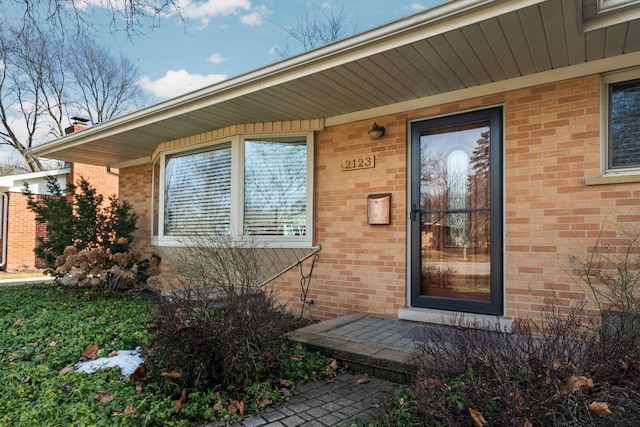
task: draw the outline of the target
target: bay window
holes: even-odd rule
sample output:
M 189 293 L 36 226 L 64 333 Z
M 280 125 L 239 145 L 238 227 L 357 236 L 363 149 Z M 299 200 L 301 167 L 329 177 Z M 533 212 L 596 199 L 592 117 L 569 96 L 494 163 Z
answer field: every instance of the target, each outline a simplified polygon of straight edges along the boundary
M 188 149 L 161 152 L 154 164 L 154 203 L 153 245 L 173 245 L 180 244 L 181 237 L 194 234 L 205 235 L 228 234 L 235 236 L 247 236 L 266 247 L 303 247 L 311 245 L 312 206 L 312 134 L 301 135 L 235 136 L 229 140 L 212 143 Z

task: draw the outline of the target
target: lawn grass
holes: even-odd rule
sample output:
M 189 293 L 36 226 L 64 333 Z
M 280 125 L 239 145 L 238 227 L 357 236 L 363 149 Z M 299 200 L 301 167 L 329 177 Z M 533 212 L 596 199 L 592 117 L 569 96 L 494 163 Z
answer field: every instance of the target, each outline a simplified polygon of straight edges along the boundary
M 280 377 L 268 383 L 258 383 L 232 394 L 214 385 L 207 391 L 184 390 L 178 379 L 149 375 L 135 381 L 122 376 L 119 368 L 103 370 L 90 374 L 64 369 L 77 364 L 89 344 L 100 349 L 98 357 L 106 356 L 113 350 L 149 349 L 153 347 L 152 339 L 157 303 L 149 299 L 83 288 L 69 288 L 51 284 L 36 284 L 17 287 L 0 287 L 0 415 L 0 426 L 185 426 L 208 420 L 238 420 L 242 414 L 232 413 L 231 408 L 238 398 L 247 402 L 245 417 L 259 411 L 265 401 L 276 401 L 286 394 L 279 386 Z M 281 378 L 308 379 L 311 372 L 320 372 L 327 363 L 323 357 L 300 348 L 290 348 L 292 356 Z
M 170 409 L 173 403 L 169 400 L 164 402 L 148 392 L 136 393 L 135 385 L 122 377 L 118 369 L 89 374 L 74 372 L 59 373 L 64 368 L 77 363 L 88 345 L 94 345 L 100 348 L 99 356 L 106 356 L 111 350 L 124 350 L 146 345 L 149 339 L 147 325 L 152 322 L 154 314 L 154 302 L 144 299 L 104 293 L 97 294 L 77 289 L 64 289 L 51 285 L 38 284 L 30 286 L 0 288 L 0 414 L 0 425 L 28 426 L 99 425 L 132 425 L 139 414 L 151 410 L 152 400 L 159 413 L 163 402 Z M 101 404 L 95 397 L 98 391 L 110 392 L 114 398 L 109 404 Z M 138 414 L 123 414 L 128 404 L 137 409 Z

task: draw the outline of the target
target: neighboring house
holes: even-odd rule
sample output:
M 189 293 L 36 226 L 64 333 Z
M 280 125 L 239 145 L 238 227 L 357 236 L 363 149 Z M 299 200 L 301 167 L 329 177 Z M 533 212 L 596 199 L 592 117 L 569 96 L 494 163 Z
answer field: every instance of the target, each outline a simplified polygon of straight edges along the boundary
M 78 163 L 72 163 L 61 169 L 0 177 L 0 270 L 10 271 L 36 269 L 45 267 L 44 262 L 36 257 L 34 250 L 38 243 L 38 238 L 46 236 L 45 225 L 36 222 L 34 213 L 30 211 L 27 205 L 27 198 L 21 193 L 26 182 L 36 198 L 43 198 L 50 195 L 47 189 L 47 176 L 55 176 L 64 190 L 68 183 L 78 184 L 81 178 L 85 178 L 98 192 L 106 197 L 113 195 L 118 195 L 118 176 L 107 172 L 105 167 Z
M 553 296 L 562 308 L 591 297 L 559 264 L 573 256 L 586 256 L 605 221 L 624 227 L 638 223 L 640 212 L 640 1 L 607 0 L 488 1 L 457 0 L 182 96 L 37 147 L 34 154 L 120 169 L 120 196 L 132 203 L 139 217 L 135 246 L 147 253 L 180 245 L 179 235 L 186 230 L 251 235 L 266 250 L 277 252 L 296 247 L 300 259 L 320 247 L 309 293 L 311 314 L 320 320 L 358 311 L 415 320 L 437 320 L 450 313 L 472 313 L 508 322 L 520 318 L 539 317 L 546 299 Z M 300 307 L 300 271 L 296 268 L 272 281 L 283 299 Z M 311 267 L 307 259 L 303 274 Z

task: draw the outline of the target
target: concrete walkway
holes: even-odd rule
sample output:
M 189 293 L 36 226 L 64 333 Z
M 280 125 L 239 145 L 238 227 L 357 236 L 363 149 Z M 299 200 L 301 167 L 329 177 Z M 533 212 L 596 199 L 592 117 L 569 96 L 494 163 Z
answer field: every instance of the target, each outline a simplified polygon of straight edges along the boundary
M 0 279 L 0 286 L 16 286 L 28 284 L 43 283 L 49 283 L 54 281 L 54 278 L 51 276 L 44 275 L 40 276 L 30 277 L 7 279 Z
M 356 420 L 369 421 L 384 414 L 386 402 L 400 385 L 392 382 L 362 375 L 345 373 L 337 376 L 334 382 L 319 381 L 309 382 L 296 387 L 291 397 L 286 401 L 278 405 L 268 408 L 257 416 L 231 425 L 233 427 L 282 427 L 305 426 L 313 427 L 330 426 L 351 426 Z M 230 425 L 223 423 L 207 424 L 203 427 L 220 427 Z

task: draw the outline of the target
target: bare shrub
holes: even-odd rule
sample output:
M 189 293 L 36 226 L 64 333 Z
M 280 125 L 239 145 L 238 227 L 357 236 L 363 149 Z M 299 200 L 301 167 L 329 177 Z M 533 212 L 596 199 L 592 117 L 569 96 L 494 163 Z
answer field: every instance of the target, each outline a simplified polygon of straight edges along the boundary
M 629 313 L 640 313 L 640 234 L 635 228 L 629 229 L 620 228 L 607 232 L 604 223 L 595 243 L 584 259 L 574 255 L 570 256 L 569 260 L 572 268 L 569 273 L 588 289 L 594 297 L 601 311 L 614 310 Z
M 123 252 L 112 253 L 110 249 L 100 245 L 91 244 L 80 250 L 74 246 L 65 247 L 64 253 L 56 258 L 55 263 L 56 268 L 51 272 L 62 284 L 84 287 L 94 287 L 114 291 L 128 291 L 149 288 L 150 279 L 159 274 L 160 257 L 156 255 L 143 259 L 137 251 L 128 250 L 126 239 L 120 237 L 119 242 L 124 248 Z
M 453 327 L 426 327 L 424 335 L 416 339 L 416 355 L 419 368 L 414 387 L 419 415 L 424 425 L 469 425 L 473 423 L 471 410 L 481 412 L 486 425 L 512 425 L 516 426 L 559 425 L 589 426 L 604 425 L 636 425 L 640 406 L 640 359 L 637 351 L 640 335 L 636 330 L 632 337 L 624 336 L 625 346 L 618 340 L 601 340 L 599 334 L 593 332 L 596 325 L 586 324 L 583 307 L 576 307 L 568 313 L 564 313 L 550 301 L 540 322 L 524 321 L 516 325 L 512 333 L 505 332 L 498 323 L 488 325 L 459 319 Z M 610 412 L 606 416 L 588 408 L 594 402 L 604 403 Z M 629 340 L 635 343 L 635 350 L 630 351 Z
M 284 334 L 299 326 L 299 321 L 289 314 L 286 307 L 279 303 L 274 292 L 263 288 L 260 281 L 258 253 L 250 240 L 226 236 L 191 236 L 172 261 L 180 278 L 181 286 L 174 289 L 160 303 L 152 362 L 157 370 L 175 370 L 180 372 L 185 386 L 196 387 L 219 384 L 226 388 L 239 389 L 255 382 L 264 381 L 278 373 L 288 357 L 284 356 Z

